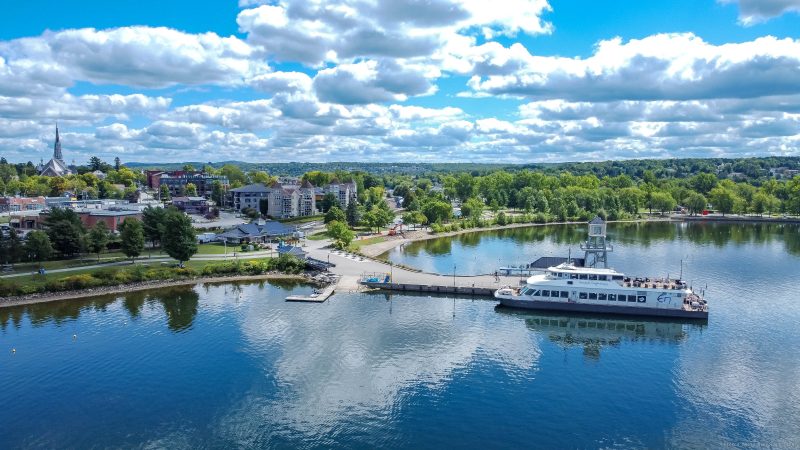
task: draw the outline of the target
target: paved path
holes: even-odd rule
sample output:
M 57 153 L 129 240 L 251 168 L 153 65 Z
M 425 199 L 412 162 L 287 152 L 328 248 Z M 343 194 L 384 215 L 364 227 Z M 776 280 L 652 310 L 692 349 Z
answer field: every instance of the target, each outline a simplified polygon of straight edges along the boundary
M 222 254 L 206 254 L 196 255 L 191 259 L 194 261 L 208 261 L 233 260 L 238 258 L 247 259 L 273 256 L 277 253 L 274 251 L 253 251 L 255 252 L 236 253 L 230 252 L 226 255 Z M 94 264 L 57 269 L 47 270 L 47 274 L 70 272 L 91 269 L 127 265 L 133 264 L 128 260 Z M 138 258 L 135 262 L 140 264 L 168 262 L 176 263 L 177 261 L 167 256 L 155 256 L 151 258 L 144 256 Z M 0 276 L 0 278 L 11 278 L 31 275 L 37 273 L 35 270 L 30 272 L 23 272 L 5 275 Z
M 415 284 L 422 284 L 436 286 L 476 287 L 491 288 L 497 288 L 509 285 L 518 286 L 522 277 L 506 277 L 502 276 L 496 279 L 493 275 L 467 276 L 451 275 L 445 275 L 417 272 L 398 267 L 393 267 L 386 263 L 368 258 L 360 258 L 347 255 L 325 247 L 330 242 L 326 241 L 309 241 L 304 249 L 312 257 L 324 261 L 329 261 L 336 265 L 330 271 L 341 276 L 339 284 L 340 289 L 355 290 L 359 288 L 358 282 L 364 274 L 391 274 L 394 283 Z M 494 269 L 487 266 L 487 271 Z

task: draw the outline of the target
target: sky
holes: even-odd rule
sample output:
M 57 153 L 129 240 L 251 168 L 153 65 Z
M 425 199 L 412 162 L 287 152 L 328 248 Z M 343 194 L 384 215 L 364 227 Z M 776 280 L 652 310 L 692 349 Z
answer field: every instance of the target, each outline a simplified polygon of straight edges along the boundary
M 0 18 L 0 156 L 14 162 L 49 160 L 58 123 L 66 162 L 84 163 L 92 156 L 129 162 L 238 161 L 261 162 L 321 161 L 518 163 L 685 157 L 800 156 L 800 0 L 456 0 L 218 0 L 208 3 L 186 0 L 82 1 L 31 0 L 5 3 Z

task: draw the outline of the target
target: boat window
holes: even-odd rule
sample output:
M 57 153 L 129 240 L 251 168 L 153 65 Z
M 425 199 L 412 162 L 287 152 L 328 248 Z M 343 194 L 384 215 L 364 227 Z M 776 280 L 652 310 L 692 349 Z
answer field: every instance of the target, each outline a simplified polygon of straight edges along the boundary
M 599 293 L 601 294 L 598 294 L 598 300 L 607 300 L 607 294 L 603 293 Z
M 613 278 L 611 279 L 616 280 L 623 280 L 624 277 L 621 275 L 615 275 L 611 277 Z
M 636 296 L 634 295 L 628 295 L 627 297 L 627 301 L 630 302 L 636 302 Z
M 533 291 L 533 289 L 527 288 L 528 289 L 524 289 L 522 293 L 524 295 L 530 295 Z
M 561 291 L 560 293 L 561 298 L 568 298 L 569 296 L 569 295 L 568 291 Z
M 541 295 L 541 296 L 545 297 L 549 297 L 550 295 L 550 291 L 548 290 L 542 290 Z
M 616 294 L 608 294 L 608 300 L 611 301 L 616 301 Z
M 551 292 L 551 297 L 557 297 L 555 298 L 559 297 L 559 292 L 554 290 L 552 291 Z
M 638 296 L 637 301 L 640 303 L 645 303 L 646 301 L 646 296 Z
M 608 279 L 606 275 L 598 275 L 598 280 L 605 281 L 609 280 Z
M 597 293 L 596 293 L 593 292 L 588 294 L 588 299 L 591 300 L 597 300 L 598 296 Z
M 568 281 L 567 282 L 568 285 L 572 285 L 573 283 L 574 282 L 570 280 Z
M 540 291 L 539 290 L 535 290 L 532 295 L 534 296 L 538 296 L 540 295 Z
M 580 274 L 578 279 L 585 280 L 587 279 L 587 275 L 585 274 Z
M 576 274 L 570 274 L 570 278 L 573 279 L 577 279 L 578 277 L 578 275 Z
M 593 274 L 589 274 L 591 275 L 588 275 L 588 279 L 591 280 L 598 280 L 597 275 Z
M 587 299 L 587 293 L 585 292 L 580 292 L 579 294 L 579 298 L 582 299 Z
M 618 294 L 618 301 L 626 301 L 626 295 L 624 294 Z

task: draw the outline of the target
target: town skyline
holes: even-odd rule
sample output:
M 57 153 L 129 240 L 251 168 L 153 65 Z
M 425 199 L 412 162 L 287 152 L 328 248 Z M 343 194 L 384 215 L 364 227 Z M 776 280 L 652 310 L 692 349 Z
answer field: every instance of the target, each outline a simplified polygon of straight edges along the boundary
M 66 163 L 86 161 L 92 156 L 143 163 L 200 161 L 285 162 L 468 162 L 504 164 L 702 157 L 800 156 L 800 1 L 711 0 L 646 3 L 506 0 L 496 9 L 475 1 L 317 2 L 239 0 L 202 6 L 182 1 L 156 7 L 146 0 L 140 5 L 100 5 L 92 1 L 70 6 L 46 1 L 50 15 L 36 14 L 41 5 L 14 4 L 0 23 L 0 155 L 13 162 L 49 160 L 55 124 L 60 124 Z

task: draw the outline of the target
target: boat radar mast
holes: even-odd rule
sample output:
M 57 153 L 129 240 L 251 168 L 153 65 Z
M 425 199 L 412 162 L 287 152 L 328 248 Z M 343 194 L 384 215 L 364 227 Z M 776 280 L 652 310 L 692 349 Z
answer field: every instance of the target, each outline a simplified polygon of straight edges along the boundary
M 601 263 L 603 268 L 607 268 L 607 253 L 613 251 L 613 247 L 606 242 L 606 222 L 598 216 L 597 216 L 589 222 L 588 238 L 585 242 L 581 244 L 581 248 L 585 253 L 585 258 L 584 267 L 598 267 Z

